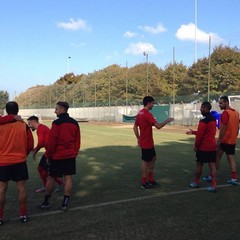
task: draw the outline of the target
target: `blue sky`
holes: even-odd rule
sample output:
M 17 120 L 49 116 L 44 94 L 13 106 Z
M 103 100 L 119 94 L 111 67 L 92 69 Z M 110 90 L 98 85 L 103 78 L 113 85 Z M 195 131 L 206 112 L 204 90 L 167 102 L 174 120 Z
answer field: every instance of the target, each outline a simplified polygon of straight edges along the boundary
M 201 58 L 208 55 L 209 49 L 209 36 L 211 35 L 212 48 L 219 44 L 225 44 L 240 47 L 240 0 L 234 0 L 96 0 L 1 0 L 0 5 L 0 90 L 6 90 L 13 96 L 22 92 L 31 86 L 51 84 L 69 71 L 75 74 L 88 73 L 102 69 L 113 64 L 133 66 L 140 63 L 144 63 L 147 59 L 143 52 L 148 53 L 148 61 L 154 63 L 162 68 L 173 60 L 173 47 L 175 51 L 175 61 L 181 61 L 188 66 L 194 62 L 195 57 Z M 197 48 L 195 48 L 195 15 L 197 17 Z M 197 16 L 195 12 L 195 1 L 197 5 Z

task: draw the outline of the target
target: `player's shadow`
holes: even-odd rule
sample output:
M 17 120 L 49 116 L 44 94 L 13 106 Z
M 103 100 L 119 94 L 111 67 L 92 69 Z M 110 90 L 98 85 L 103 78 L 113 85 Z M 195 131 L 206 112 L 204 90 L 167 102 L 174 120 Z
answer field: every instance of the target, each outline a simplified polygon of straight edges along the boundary
M 157 155 L 157 159 L 154 172 L 156 180 L 161 184 L 157 188 L 146 190 L 140 188 L 141 170 L 141 151 L 139 147 L 123 146 L 106 146 L 81 150 L 77 159 L 77 170 L 76 174 L 73 178 L 73 194 L 71 198 L 70 205 L 72 207 L 89 205 L 134 198 L 159 193 L 165 193 L 189 189 L 189 183 L 193 180 L 195 165 L 195 154 L 193 150 L 193 139 L 182 139 L 182 140 L 163 143 L 155 146 Z M 29 213 L 33 214 L 37 212 L 42 212 L 38 208 L 39 203 L 43 201 L 44 193 L 35 193 L 36 188 L 42 185 L 37 170 L 38 162 L 29 159 L 28 161 L 30 178 L 27 184 Z M 17 197 L 15 184 L 10 183 L 7 195 L 6 213 L 7 211 L 9 216 L 16 216 L 17 208 L 16 201 Z M 63 191 L 59 193 L 53 193 L 51 199 L 51 210 L 58 210 L 62 200 Z M 221 167 L 221 171 L 219 175 L 219 179 L 226 179 L 229 174 L 229 167 L 226 160 L 222 160 Z M 209 173 L 207 164 L 204 168 L 205 174 Z M 39 153 L 39 157 L 43 153 Z
M 192 180 L 195 163 L 193 149 L 193 143 L 191 139 L 185 139 L 180 142 L 163 143 L 163 144 L 155 146 L 157 157 L 155 168 L 155 177 L 160 185 L 158 188 L 147 191 L 140 188 L 141 170 L 141 151 L 139 147 L 119 146 L 108 146 L 95 148 L 91 148 L 81 151 L 77 163 L 77 174 L 74 179 L 74 189 L 76 198 L 82 203 L 91 203 L 111 201 L 139 196 L 139 194 L 143 195 L 156 194 L 156 192 L 166 192 L 188 188 L 189 181 Z

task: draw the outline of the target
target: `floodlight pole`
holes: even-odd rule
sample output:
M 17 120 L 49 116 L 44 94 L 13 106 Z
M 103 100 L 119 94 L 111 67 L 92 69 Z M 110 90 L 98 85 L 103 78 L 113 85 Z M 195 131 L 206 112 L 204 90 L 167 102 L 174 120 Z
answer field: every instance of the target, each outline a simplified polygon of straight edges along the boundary
M 69 55 L 68 60 L 68 75 L 70 72 L 70 61 L 71 57 Z
M 111 81 L 109 75 L 108 76 L 109 80 L 108 78 L 109 82 L 109 87 L 108 92 L 109 90 L 109 95 L 108 104 L 110 108 L 111 104 Z
M 175 66 L 176 68 L 175 63 L 175 47 L 173 47 L 173 115 L 172 115 L 174 119 L 175 115 L 175 101 L 176 103 L 175 97 L 176 99 L 175 90 L 175 83 L 176 79 L 174 78 L 176 78 L 175 71 Z
M 64 101 L 66 101 L 66 86 L 65 77 L 64 79 L 64 84 L 63 82 L 64 92 Z
M 96 80 L 95 78 L 94 87 L 94 94 L 95 106 L 96 108 Z
M 126 60 L 126 107 L 128 104 L 128 64 Z
M 144 52 L 143 51 L 143 55 L 146 57 L 147 71 L 147 91 L 146 92 L 148 96 L 149 88 L 149 84 L 148 81 L 149 83 L 148 78 L 148 64 L 149 66 L 148 61 L 148 53 Z
M 211 36 L 209 36 L 209 62 L 208 66 L 209 64 L 208 75 L 208 103 L 210 100 L 210 87 L 211 73 Z
M 64 101 L 66 101 L 66 87 L 65 78 L 64 81 Z M 69 55 L 68 59 L 67 64 L 68 62 L 68 75 L 70 72 L 70 61 L 71 57 Z
M 195 36 L 195 41 L 194 56 L 194 61 L 196 64 L 197 60 L 197 9 L 198 11 L 197 7 L 198 3 L 197 5 L 197 0 L 195 0 L 194 9 L 195 26 L 195 30 L 194 34 Z
M 173 104 L 175 104 L 175 47 L 173 47 Z

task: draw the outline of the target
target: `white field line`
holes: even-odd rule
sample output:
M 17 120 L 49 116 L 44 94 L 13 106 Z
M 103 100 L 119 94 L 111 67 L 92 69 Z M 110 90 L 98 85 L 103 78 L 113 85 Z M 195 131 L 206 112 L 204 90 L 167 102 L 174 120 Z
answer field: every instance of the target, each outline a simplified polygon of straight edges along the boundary
M 102 203 L 93 204 L 82 206 L 75 207 L 73 208 L 69 208 L 68 212 L 69 211 L 72 211 L 90 209 L 97 208 L 107 206 L 115 205 L 119 204 L 132 202 L 146 200 L 146 199 L 150 199 L 158 197 L 164 197 L 173 195 L 177 195 L 182 194 L 206 190 L 208 188 L 196 188 L 194 189 L 190 189 L 181 191 L 177 191 L 166 193 L 160 193 L 152 195 L 132 198 L 119 200 L 106 202 Z M 52 215 L 58 214 L 64 212 L 61 210 L 57 210 L 53 211 L 43 210 L 43 213 L 36 214 L 30 215 L 31 219 L 33 217 L 39 217 L 43 216 Z M 224 184 L 226 185 L 219 185 L 218 184 L 217 189 L 231 186 L 233 186 L 229 184 Z M 8 220 L 15 220 L 18 218 L 12 218 Z M 208 193 L 211 194 L 218 194 L 216 193 Z M 148 191 L 152 191 L 150 190 L 145 190 Z

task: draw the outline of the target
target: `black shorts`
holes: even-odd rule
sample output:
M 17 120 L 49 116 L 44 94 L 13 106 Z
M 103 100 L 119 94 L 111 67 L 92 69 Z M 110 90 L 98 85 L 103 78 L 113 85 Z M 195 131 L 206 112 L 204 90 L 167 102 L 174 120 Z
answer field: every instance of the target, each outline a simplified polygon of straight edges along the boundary
M 197 151 L 196 154 L 196 161 L 200 163 L 200 164 L 207 163 L 216 162 L 216 151 Z
M 19 181 L 26 180 L 29 178 L 28 174 L 28 170 L 26 162 L 22 162 L 22 163 L 13 164 L 13 165 L 4 166 L 0 166 L 0 180 L 1 182 L 12 181 L 18 182 Z
M 221 143 L 220 146 L 221 150 L 227 154 L 228 155 L 234 155 L 235 153 L 235 149 L 236 145 L 235 144 L 231 144 Z
M 62 178 L 65 175 L 75 175 L 76 173 L 76 159 L 74 158 L 69 158 L 71 159 L 52 160 L 50 162 L 49 175 L 53 177 L 58 177 Z
M 156 156 L 155 148 L 150 148 L 152 149 L 142 149 L 142 157 L 141 157 L 143 161 L 149 162 L 153 160 Z
M 45 153 L 41 158 L 40 163 L 39 161 L 39 166 L 43 168 L 45 171 L 49 171 L 49 165 L 46 160 L 47 160 L 46 155 L 45 157 Z

